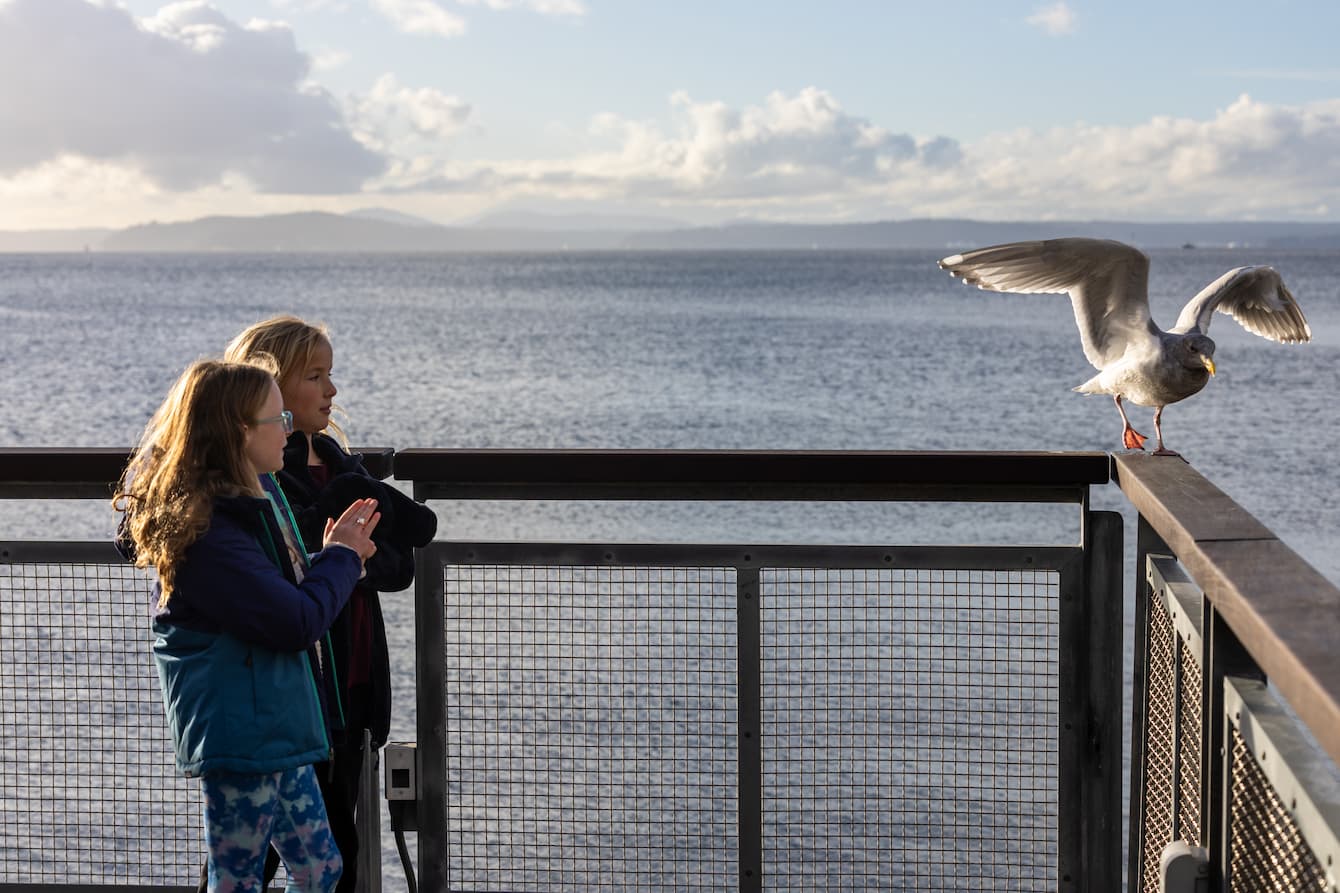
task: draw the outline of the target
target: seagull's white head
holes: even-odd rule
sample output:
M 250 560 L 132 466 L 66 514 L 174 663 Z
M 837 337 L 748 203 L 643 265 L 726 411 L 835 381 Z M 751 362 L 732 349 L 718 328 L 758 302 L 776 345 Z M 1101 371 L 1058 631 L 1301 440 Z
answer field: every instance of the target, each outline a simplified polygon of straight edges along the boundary
M 1197 370 L 1204 369 L 1212 376 L 1216 373 L 1216 367 L 1212 357 L 1215 351 L 1215 343 L 1207 336 L 1200 334 L 1193 334 L 1181 341 L 1182 355 L 1180 359 L 1183 365 L 1188 368 Z

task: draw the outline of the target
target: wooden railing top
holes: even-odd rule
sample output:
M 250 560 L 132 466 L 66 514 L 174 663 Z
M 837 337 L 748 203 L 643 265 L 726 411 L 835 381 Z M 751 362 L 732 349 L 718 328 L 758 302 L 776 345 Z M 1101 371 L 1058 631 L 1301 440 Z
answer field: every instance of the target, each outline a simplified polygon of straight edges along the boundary
M 498 450 L 408 449 L 396 453 L 396 477 L 413 481 L 421 498 L 566 499 L 886 499 L 972 501 L 1080 502 L 1089 487 L 1110 481 L 1110 458 L 1102 452 L 985 452 L 693 450 Z
M 1340 589 L 1280 540 L 1272 532 L 1189 465 L 1175 458 L 1127 454 L 1114 456 L 1114 476 L 1121 489 L 1177 557 L 1225 621 L 1333 760 L 1340 764 Z
M 76 447 L 30 448 L 0 447 L 0 497 L 37 498 L 109 498 L 129 459 L 132 450 L 125 447 Z M 392 473 L 394 451 L 389 448 L 354 448 L 362 454 L 369 472 L 380 478 L 386 478 Z

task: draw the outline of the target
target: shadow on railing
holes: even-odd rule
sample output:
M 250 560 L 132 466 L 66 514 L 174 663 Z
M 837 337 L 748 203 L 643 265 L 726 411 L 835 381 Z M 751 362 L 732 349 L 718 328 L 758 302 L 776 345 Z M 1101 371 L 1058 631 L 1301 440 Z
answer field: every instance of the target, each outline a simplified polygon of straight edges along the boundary
M 411 484 L 418 499 L 1058 502 L 1079 506 L 1078 546 L 965 546 L 438 542 L 421 552 L 416 592 L 418 865 L 422 890 L 803 890 L 848 888 L 1114 891 L 1121 888 L 1121 517 L 1089 509 L 1089 488 L 1109 481 L 1107 454 L 378 450 L 370 464 Z M 1337 788 L 1331 779 L 1340 745 L 1340 593 L 1187 465 L 1174 459 L 1118 456 L 1116 479 L 1139 512 L 1129 889 L 1157 891 L 1160 861 L 1214 878 L 1218 889 L 1333 889 Z M 148 653 L 148 582 L 101 543 L 0 543 L 0 873 L 0 890 L 67 884 L 165 889 L 192 881 L 200 853 L 195 789 L 175 777 Z M 0 498 L 104 498 L 127 453 L 115 450 L 0 450 Z

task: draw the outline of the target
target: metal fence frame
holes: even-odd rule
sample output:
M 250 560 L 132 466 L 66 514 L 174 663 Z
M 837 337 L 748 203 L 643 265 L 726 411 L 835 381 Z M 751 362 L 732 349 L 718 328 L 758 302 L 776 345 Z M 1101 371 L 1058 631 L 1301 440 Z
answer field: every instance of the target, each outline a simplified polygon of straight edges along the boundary
M 1127 865 L 1131 891 L 1158 891 L 1158 854 L 1175 840 L 1205 849 L 1209 889 L 1231 891 L 1340 890 L 1340 771 L 1340 668 L 1336 648 L 1340 631 L 1340 589 L 1329 583 L 1244 510 L 1188 466 L 1140 456 L 1115 456 L 1116 479 L 1139 511 L 1135 589 L 1136 644 L 1133 698 L 1130 840 Z
M 1145 771 L 1151 610 L 1162 603 L 1180 642 L 1176 674 L 1185 682 L 1196 674 L 1195 654 L 1201 654 L 1203 688 L 1182 688 L 1172 706 L 1181 728 L 1171 785 L 1181 810 L 1169 823 L 1196 832 L 1210 851 L 1212 889 L 1233 890 L 1234 772 L 1252 764 L 1334 888 L 1339 797 L 1333 780 L 1340 750 L 1340 592 L 1192 468 L 1177 460 L 1137 455 L 1113 456 L 1114 478 L 1140 514 L 1136 534 L 1136 625 L 1131 794 L 1130 889 L 1139 889 L 1146 829 Z M 1080 505 L 1085 544 L 1108 522 L 1087 508 L 1088 487 L 1106 481 L 1107 456 L 1038 454 L 1022 458 L 998 454 L 752 453 L 409 451 L 393 456 L 385 449 L 369 457 L 388 472 L 393 458 L 400 480 L 412 480 L 421 498 L 1058 501 Z M 1117 819 L 1111 819 L 1121 786 L 1112 765 L 1120 750 L 1107 716 L 1088 716 L 1071 740 L 1080 753 L 1081 789 L 1094 792 L 1081 814 L 1100 817 L 1079 830 L 1078 866 L 1088 874 L 1076 881 L 1087 889 L 1120 875 Z M 128 451 L 87 449 L 33 450 L 0 449 L 0 498 L 106 498 Z M 1121 561 L 1106 545 L 1084 559 L 1086 583 L 1111 574 Z M 1088 662 L 1087 689 L 1120 680 L 1119 667 Z M 441 868 L 420 853 L 426 890 Z M 420 713 L 422 741 L 441 732 Z M 1191 746 L 1196 732 L 1193 715 L 1201 720 L 1199 753 Z M 0 890 L 17 888 L 0 879 Z
M 1107 462 L 1104 454 L 992 454 L 407 450 L 396 454 L 397 478 L 413 480 L 415 499 L 762 500 L 780 499 L 825 501 L 1070 502 L 1080 507 L 1080 544 L 1075 547 L 877 547 L 843 550 L 844 560 L 857 553 L 862 566 L 904 566 L 1052 568 L 1063 576 L 1059 677 L 1061 681 L 1057 876 L 1059 890 L 1117 891 L 1120 887 L 1121 692 L 1121 585 L 1122 527 L 1120 515 L 1089 510 L 1088 486 L 1107 480 Z M 443 597 L 438 561 L 516 561 L 530 545 L 440 543 L 420 552 L 416 585 L 419 793 L 417 808 L 420 882 L 428 889 L 450 890 L 446 834 L 424 834 L 424 829 L 446 829 L 446 718 L 441 698 Z M 737 569 L 739 614 L 740 890 L 764 890 L 762 853 L 763 801 L 761 770 L 758 570 L 766 560 L 831 567 L 839 553 L 821 548 L 790 550 L 764 546 L 699 546 L 689 547 L 695 563 L 719 561 Z M 554 546 L 569 562 L 594 564 L 665 559 L 665 548 L 630 544 L 585 546 Z

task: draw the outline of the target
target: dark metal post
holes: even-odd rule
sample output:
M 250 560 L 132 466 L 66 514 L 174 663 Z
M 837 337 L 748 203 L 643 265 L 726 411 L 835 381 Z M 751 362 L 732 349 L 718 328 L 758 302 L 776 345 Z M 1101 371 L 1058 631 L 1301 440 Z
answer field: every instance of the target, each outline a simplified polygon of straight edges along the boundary
M 1070 804 L 1074 811 L 1060 810 L 1062 848 L 1059 889 L 1117 893 L 1121 886 L 1121 817 L 1122 643 L 1123 617 L 1122 580 L 1123 535 L 1121 515 L 1113 512 L 1087 512 L 1084 536 L 1084 560 L 1079 589 L 1062 581 L 1061 631 L 1062 727 L 1060 734 L 1062 754 L 1060 787 L 1065 792 L 1068 775 L 1076 793 Z M 1065 710 L 1067 695 L 1073 709 Z
M 358 867 L 357 893 L 381 893 L 382 885 L 381 843 L 380 838 L 380 787 L 377 773 L 380 750 L 373 747 L 370 730 L 362 729 L 363 755 L 356 812 L 356 822 L 359 846 L 357 855 Z
M 740 891 L 744 893 L 759 893 L 762 889 L 763 781 L 762 777 L 761 628 L 759 571 L 757 567 L 739 567 L 737 571 L 737 607 L 738 797 Z
M 1205 842 L 1210 851 L 1211 889 L 1228 890 L 1230 881 L 1231 847 L 1231 828 L 1229 818 L 1231 799 L 1231 749 L 1228 743 L 1225 707 L 1224 678 L 1229 675 L 1266 681 L 1265 675 L 1215 608 L 1210 597 L 1203 601 L 1203 628 L 1206 632 L 1205 654 L 1206 660 L 1203 724 L 1204 730 L 1203 790 L 1205 825 Z
M 1170 550 L 1141 513 L 1137 520 L 1136 553 L 1133 584 L 1134 600 L 1134 623 L 1131 736 L 1131 763 L 1129 785 L 1128 888 L 1133 893 L 1140 891 L 1144 870 L 1143 859 L 1145 844 L 1145 773 L 1147 758 L 1148 671 L 1150 656 L 1149 628 L 1151 595 L 1148 574 L 1148 559 L 1151 554 L 1171 554 Z
M 419 849 L 418 888 L 429 891 L 448 890 L 446 790 L 446 734 L 444 632 L 444 590 L 441 551 L 435 544 L 417 551 L 415 584 L 417 764 L 417 795 L 416 810 Z

